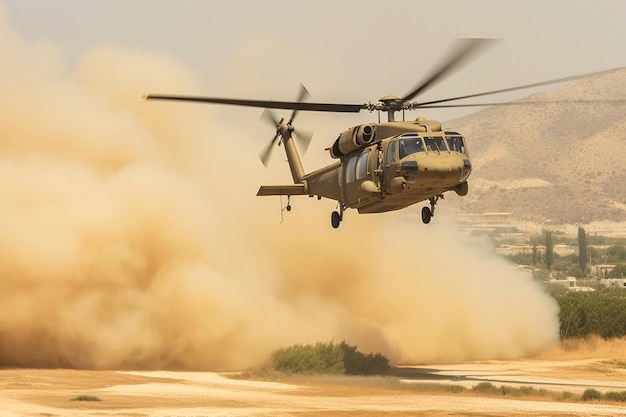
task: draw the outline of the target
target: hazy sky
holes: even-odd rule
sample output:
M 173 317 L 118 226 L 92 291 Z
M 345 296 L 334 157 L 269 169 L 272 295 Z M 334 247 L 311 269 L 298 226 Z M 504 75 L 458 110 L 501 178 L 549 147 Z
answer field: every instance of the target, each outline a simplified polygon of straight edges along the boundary
M 369 1 L 326 0 L 308 1 L 278 0 L 255 1 L 163 0 L 123 0 L 97 1 L 75 0 L 2 0 L 9 23 L 18 34 L 29 41 L 49 40 L 55 43 L 67 61 L 70 71 L 75 60 L 93 45 L 105 43 L 162 51 L 177 58 L 200 75 L 207 88 L 197 94 L 260 98 L 293 99 L 301 81 L 310 89 L 313 100 L 361 103 L 389 94 L 402 95 L 414 87 L 459 36 L 492 36 L 504 39 L 465 68 L 428 91 L 421 99 L 433 99 L 506 87 L 618 67 L 626 65 L 626 24 L 626 0 L 505 0 Z M 432 116 L 443 120 L 459 114 L 443 110 Z M 510 98 L 531 94 L 525 91 Z M 157 84 L 151 90 L 160 90 Z

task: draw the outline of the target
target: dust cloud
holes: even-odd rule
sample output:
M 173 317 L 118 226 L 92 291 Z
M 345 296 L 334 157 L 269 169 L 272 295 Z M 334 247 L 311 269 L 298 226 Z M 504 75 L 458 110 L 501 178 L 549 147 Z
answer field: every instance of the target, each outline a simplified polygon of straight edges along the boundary
M 557 306 L 539 287 L 494 256 L 487 244 L 469 243 L 441 218 L 428 227 L 419 224 L 418 217 L 399 214 L 361 216 L 349 211 L 340 230 L 329 228 L 330 204 L 304 198 L 292 201 L 295 210 L 279 225 L 279 200 L 256 198 L 255 191 L 261 181 L 278 183 L 290 180 L 288 169 L 280 164 L 280 179 L 265 173 L 256 157 L 263 137 L 247 139 L 235 123 L 221 122 L 216 107 L 141 101 L 140 96 L 147 91 L 193 93 L 203 92 L 201 78 L 172 57 L 160 53 L 108 45 L 94 46 L 70 66 L 53 43 L 23 41 L 7 24 L 0 11 L 0 115 L 0 366 L 139 369 L 239 370 L 262 364 L 273 349 L 289 344 L 343 339 L 365 351 L 381 351 L 398 363 L 425 363 L 519 357 L 534 354 L 554 344 L 558 334 Z

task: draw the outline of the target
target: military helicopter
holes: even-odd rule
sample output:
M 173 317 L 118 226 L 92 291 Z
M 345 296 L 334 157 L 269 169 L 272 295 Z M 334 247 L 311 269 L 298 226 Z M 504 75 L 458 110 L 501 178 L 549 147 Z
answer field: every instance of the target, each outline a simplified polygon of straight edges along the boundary
M 421 213 L 423 223 L 428 224 L 434 215 L 436 205 L 446 192 L 452 191 L 462 197 L 468 193 L 468 178 L 473 170 L 466 141 L 461 133 L 443 129 L 440 122 L 419 117 L 413 120 L 396 121 L 396 112 L 409 110 L 451 107 L 486 106 L 509 103 L 457 104 L 441 104 L 447 102 L 563 82 L 583 77 L 587 74 L 492 91 L 424 102 L 411 101 L 495 39 L 489 38 L 462 38 L 449 55 L 425 80 L 403 97 L 387 95 L 372 103 L 358 104 L 311 103 L 303 101 L 310 95 L 303 85 L 298 98 L 295 102 L 152 94 L 144 95 L 145 99 L 197 102 L 265 108 L 264 117 L 276 127 L 276 133 L 269 145 L 260 155 L 263 164 L 267 165 L 271 151 L 277 145 L 284 145 L 294 184 L 284 185 L 262 185 L 256 196 L 287 196 L 287 211 L 291 210 L 290 197 L 298 195 L 336 200 L 338 208 L 330 214 L 332 228 L 339 228 L 347 208 L 355 209 L 360 213 L 379 213 L 398 210 L 426 200 L 430 204 L 423 207 Z M 303 152 L 309 146 L 311 135 L 295 129 L 293 123 L 298 111 L 357 113 L 363 110 L 378 111 L 379 122 L 356 125 L 342 132 L 327 150 L 336 162 L 310 173 L 304 171 L 295 141 L 299 139 Z M 289 119 L 279 119 L 268 109 L 282 109 L 293 110 Z M 380 112 L 387 112 L 387 122 L 380 122 Z

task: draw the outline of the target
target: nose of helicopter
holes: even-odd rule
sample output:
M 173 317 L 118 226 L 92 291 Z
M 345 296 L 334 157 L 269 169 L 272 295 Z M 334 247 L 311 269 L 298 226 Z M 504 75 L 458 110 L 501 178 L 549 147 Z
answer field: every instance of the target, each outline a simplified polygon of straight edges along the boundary
M 435 157 L 431 156 L 428 158 L 411 161 L 405 161 L 400 165 L 405 174 L 406 181 L 410 183 L 422 185 L 453 186 L 465 181 L 471 172 L 471 163 L 468 158 L 454 157 L 450 155 Z

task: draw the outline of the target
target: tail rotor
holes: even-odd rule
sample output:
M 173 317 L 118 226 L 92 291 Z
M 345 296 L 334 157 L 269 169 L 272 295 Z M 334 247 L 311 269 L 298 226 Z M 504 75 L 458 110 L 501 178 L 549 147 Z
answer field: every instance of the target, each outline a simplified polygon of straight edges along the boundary
M 285 123 L 284 118 L 278 119 L 272 110 L 266 108 L 261 117 L 271 123 L 276 129 L 276 133 L 268 146 L 259 154 L 262 164 L 267 167 L 270 159 L 271 153 L 276 143 L 280 146 L 283 140 L 290 136 L 294 137 L 302 153 L 306 153 L 312 139 L 313 132 L 294 128 L 292 124 L 299 110 L 293 111 L 289 120 Z M 305 86 L 301 84 L 301 88 L 296 102 L 304 102 L 310 95 Z

